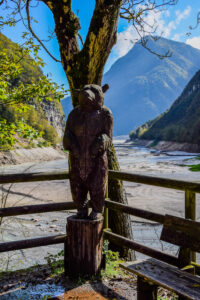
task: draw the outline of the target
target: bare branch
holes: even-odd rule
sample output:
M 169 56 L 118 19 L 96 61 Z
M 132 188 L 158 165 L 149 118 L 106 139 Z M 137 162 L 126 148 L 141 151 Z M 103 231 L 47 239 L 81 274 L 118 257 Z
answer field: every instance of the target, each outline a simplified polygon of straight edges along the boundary
M 190 26 L 189 29 L 193 30 L 197 28 L 199 26 L 200 22 L 200 12 L 198 12 L 197 17 L 196 25 L 194 27 Z
M 140 41 L 141 45 L 147 50 L 151 53 L 155 55 L 160 59 L 168 58 L 172 56 L 173 53 L 169 50 L 167 51 L 163 54 L 157 53 L 159 52 L 154 51 L 149 47 L 147 45 L 149 38 L 147 37 L 142 37 Z M 155 41 L 159 39 L 159 37 L 155 37 L 151 36 L 152 39 L 153 37 L 154 41 Z
M 172 52 L 168 51 L 164 54 L 157 53 L 147 46 L 148 40 L 147 34 L 154 40 L 158 40 L 158 36 L 154 36 L 158 29 L 158 25 L 155 18 L 152 23 L 148 23 L 147 17 L 149 13 L 154 12 L 154 14 L 158 13 L 165 10 L 167 6 L 173 5 L 177 4 L 178 0 L 138 0 L 137 2 L 133 0 L 124 0 L 121 9 L 120 13 L 120 17 L 125 19 L 132 24 L 136 32 L 138 37 L 136 40 L 140 40 L 141 45 L 145 48 L 151 53 L 157 55 L 161 59 L 172 56 Z
M 27 20 L 28 24 L 28 28 L 31 33 L 33 36 L 40 44 L 43 48 L 49 55 L 53 60 L 57 62 L 61 62 L 61 61 L 55 58 L 49 51 L 41 40 L 35 33 L 32 28 L 31 23 L 31 21 L 29 9 L 30 1 L 32 0 L 27 0 L 26 6 Z
M 83 40 L 80 34 L 78 32 L 78 36 L 81 42 L 82 46 L 84 45 Z

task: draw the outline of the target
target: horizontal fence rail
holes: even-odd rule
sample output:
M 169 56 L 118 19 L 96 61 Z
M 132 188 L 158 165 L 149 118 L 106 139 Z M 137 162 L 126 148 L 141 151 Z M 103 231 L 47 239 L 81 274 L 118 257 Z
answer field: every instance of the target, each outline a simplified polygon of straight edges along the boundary
M 139 183 L 144 184 L 166 188 L 181 190 L 186 191 L 184 190 L 189 190 L 200 194 L 200 183 L 195 182 L 191 182 L 180 180 L 165 178 L 151 176 L 129 173 L 118 171 L 109 170 L 109 179 L 126 181 Z M 13 183 L 28 182 L 41 181 L 62 180 L 69 179 L 69 175 L 68 171 L 59 171 L 55 172 L 36 173 L 12 174 L 0 174 L 0 184 Z
M 62 180 L 69 179 L 69 175 L 68 171 L 54 171 L 56 172 L 51 172 L 33 173 L 25 173 L 7 174 L 0 174 L 0 184 L 15 183 L 29 182 L 42 181 Z
M 74 202 L 62 202 L 58 203 L 44 204 L 34 205 L 30 205 L 14 207 L 0 209 L 0 218 L 2 217 L 6 217 L 22 215 L 38 213 L 43 213 L 55 211 L 60 211 L 65 210 L 76 209 L 76 206 Z M 157 222 L 162 223 L 163 225 L 165 216 L 164 215 L 140 209 L 135 208 L 127 205 L 122 204 L 106 199 L 105 202 L 105 207 L 109 209 L 118 211 L 122 212 L 138 217 L 146 219 Z
M 145 246 L 141 244 L 135 242 L 129 239 L 111 232 L 108 230 L 104 230 L 104 238 L 106 238 L 110 241 L 117 245 L 123 245 L 123 246 L 134 250 L 149 256 L 163 261 L 173 265 L 176 266 L 178 266 L 178 259 L 174 256 L 165 253 L 150 247 Z
M 76 206 L 74 202 L 61 202 L 59 203 L 44 204 L 34 205 L 30 205 L 14 207 L 4 208 L 0 209 L 0 217 L 4 217 L 22 215 L 38 213 L 42 213 L 56 211 L 67 210 L 72 209 L 76 209 Z
M 172 179 L 129 173 L 109 170 L 109 180 L 119 180 L 133 182 L 155 186 L 185 191 L 185 218 L 195 220 L 196 216 L 196 197 L 195 193 L 200 193 L 200 182 L 188 182 L 181 180 Z M 111 231 L 104 229 L 104 237 L 115 243 L 158 259 L 165 261 L 174 265 L 178 264 L 177 258 L 173 256 L 135 242 L 124 237 L 110 232 Z M 21 206 L 0 209 L 0 218 L 21 215 L 37 213 L 41 213 L 64 210 L 75 209 L 75 205 L 74 202 L 60 202 L 62 203 L 57 203 Z M 0 184 L 16 183 L 42 181 L 61 180 L 69 179 L 69 171 L 58 171 L 56 172 L 13 174 L 0 174 Z M 10 242 L 0 243 L 0 252 L 10 251 L 35 247 L 64 243 L 66 238 L 65 234 L 57 235 Z M 115 210 L 163 224 L 165 217 L 164 215 L 136 208 L 106 199 L 105 202 L 105 216 L 106 224 L 105 228 L 108 228 L 108 209 Z
M 61 235 L 47 236 L 38 238 L 30 239 L 15 241 L 0 243 L 0 254 L 1 252 L 10 251 L 24 249 L 36 247 L 40 246 L 44 246 L 57 244 L 64 243 L 67 236 L 66 234 L 63 234 Z
M 134 182 L 144 184 L 166 188 L 181 190 L 185 191 L 186 189 L 197 193 L 200 193 L 200 183 L 180 180 L 166 178 L 158 177 L 129 173 L 118 171 L 109 170 L 109 179 L 116 179 L 124 181 Z
M 112 201 L 108 200 L 105 200 L 105 206 L 109 209 L 119 211 L 131 215 L 149 220 L 154 221 L 159 223 L 164 224 L 165 216 L 161 214 L 156 213 L 140 209 L 139 209 L 126 205 Z

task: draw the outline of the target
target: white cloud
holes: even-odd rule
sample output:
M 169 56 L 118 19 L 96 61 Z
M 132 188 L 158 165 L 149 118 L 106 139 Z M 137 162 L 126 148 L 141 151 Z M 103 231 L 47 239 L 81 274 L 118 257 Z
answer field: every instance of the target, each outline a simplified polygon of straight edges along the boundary
M 200 37 L 194 37 L 190 39 L 188 39 L 186 40 L 186 44 L 193 46 L 195 48 L 200 49 Z
M 158 35 L 162 35 L 163 37 L 168 38 L 181 22 L 181 21 L 185 19 L 190 15 L 191 11 L 191 6 L 187 6 L 181 13 L 180 9 L 175 12 L 176 18 L 168 23 L 166 21 L 166 17 L 170 17 L 170 13 L 167 11 L 156 11 L 154 10 L 149 12 L 149 13 L 145 18 L 145 23 L 150 25 L 145 25 L 145 28 L 146 32 L 150 31 L 150 26 L 157 26 L 157 31 L 156 31 Z M 113 49 L 113 50 L 115 54 L 118 58 L 125 55 L 132 47 L 135 41 L 139 39 L 139 36 L 136 31 L 132 25 L 130 25 L 127 29 L 122 32 L 118 34 L 118 38 L 117 43 Z M 181 35 L 177 34 L 174 34 L 173 39 L 178 40 L 179 40 Z
M 176 22 L 176 24 L 178 24 L 184 19 L 185 19 L 190 15 L 191 11 L 191 6 L 187 6 L 187 8 L 182 12 L 181 12 L 178 10 L 175 12 L 177 17 Z
M 176 30 L 177 26 L 181 23 L 181 21 L 189 17 L 189 16 L 191 12 L 191 6 L 187 6 L 185 10 L 181 12 L 178 9 L 175 13 L 176 15 L 176 19 L 172 21 L 167 24 L 164 24 L 163 29 L 163 36 L 165 37 L 169 37 L 172 31 L 175 30 Z M 176 34 L 175 36 L 174 34 L 174 39 L 176 39 Z M 178 37 L 180 38 L 180 34 L 179 37 L 177 34 L 177 38 Z
M 125 55 L 132 47 L 134 43 L 138 38 L 138 35 L 135 30 L 133 26 L 131 24 L 126 30 L 120 33 L 118 33 L 117 39 L 117 43 L 114 47 L 114 52 L 120 57 Z

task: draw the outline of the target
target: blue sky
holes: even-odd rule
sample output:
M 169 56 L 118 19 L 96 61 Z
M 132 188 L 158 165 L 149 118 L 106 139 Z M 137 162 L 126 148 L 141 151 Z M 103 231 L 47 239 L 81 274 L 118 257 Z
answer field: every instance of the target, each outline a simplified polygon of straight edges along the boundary
M 158 34 L 162 34 L 164 37 L 189 44 L 194 47 L 200 49 L 200 26 L 196 29 L 191 31 L 191 35 L 187 36 L 186 34 L 189 30 L 190 25 L 195 26 L 197 18 L 197 13 L 200 12 L 200 0 L 179 0 L 178 4 L 174 6 L 168 7 L 166 11 L 161 12 L 151 13 L 146 17 L 146 21 L 151 24 L 155 18 L 158 26 Z M 106 65 L 105 70 L 106 72 L 116 60 L 127 53 L 133 45 L 133 43 L 138 37 L 136 32 L 131 25 L 127 23 L 128 22 L 122 19 L 119 21 L 118 32 L 118 43 L 114 46 Z M 38 24 L 34 23 L 33 26 L 35 31 L 41 39 L 45 39 L 47 37 L 49 30 L 52 30 L 54 24 L 52 15 L 48 8 L 41 2 L 37 8 L 32 8 L 31 11 L 32 16 L 38 21 Z M 76 14 L 78 13 L 81 23 L 81 28 L 80 33 L 83 39 L 86 37 L 87 32 L 94 7 L 95 0 L 73 0 L 73 9 Z M 61 65 L 53 61 L 43 49 L 40 54 L 46 64 L 44 68 L 44 73 L 52 73 L 52 79 L 59 84 L 64 84 L 67 88 L 67 80 Z M 8 27 L 2 32 L 15 42 L 22 43 L 21 34 L 25 30 L 22 23 L 18 23 L 15 28 Z M 56 38 L 55 38 L 46 44 L 49 50 L 55 57 L 59 58 L 59 52 Z M 0 14 L 4 16 L 6 12 L 0 9 Z

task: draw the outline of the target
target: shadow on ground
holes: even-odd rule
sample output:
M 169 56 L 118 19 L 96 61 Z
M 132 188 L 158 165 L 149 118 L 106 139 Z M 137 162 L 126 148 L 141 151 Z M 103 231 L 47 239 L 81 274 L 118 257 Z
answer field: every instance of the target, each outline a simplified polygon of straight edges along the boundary
M 38 300 L 52 299 L 50 300 L 81 299 L 81 300 L 90 299 L 100 300 L 107 299 L 132 300 L 136 299 L 136 287 L 135 278 L 129 278 L 131 277 L 124 278 L 102 279 L 96 278 L 92 281 L 88 280 L 77 279 L 77 281 L 72 281 L 65 277 L 63 273 L 53 276 L 51 270 L 48 265 L 42 265 L 23 270 L 12 272 L 0 273 L 0 300 L 27 300 L 31 299 Z

